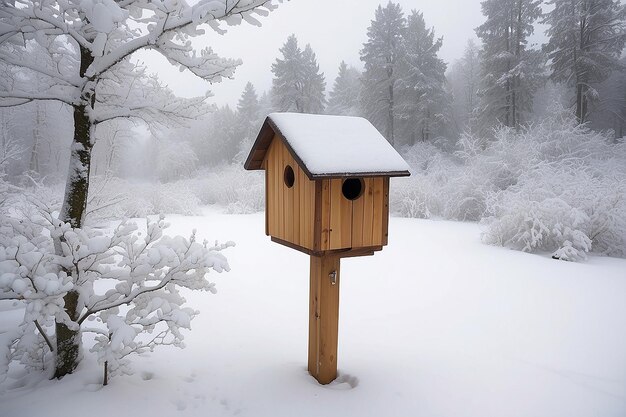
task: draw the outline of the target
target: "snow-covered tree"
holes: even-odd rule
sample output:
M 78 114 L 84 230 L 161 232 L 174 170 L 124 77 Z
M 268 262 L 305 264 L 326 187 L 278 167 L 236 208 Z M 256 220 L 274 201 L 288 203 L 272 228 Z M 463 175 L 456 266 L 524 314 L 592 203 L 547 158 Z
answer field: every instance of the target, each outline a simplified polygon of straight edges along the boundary
M 400 6 L 390 1 L 385 7 L 379 5 L 375 12 L 375 16 L 367 30 L 367 40 L 360 52 L 360 58 L 364 63 L 363 84 L 361 98 L 364 114 L 384 135 L 390 143 L 394 145 L 396 110 L 395 94 L 397 89 L 398 69 L 402 55 L 402 37 L 407 24 Z
M 237 106 L 237 111 L 244 137 L 250 137 L 257 132 L 255 132 L 260 116 L 260 106 L 256 91 L 252 83 L 248 82 L 245 87 L 239 100 Z
M 238 102 L 237 107 L 238 129 L 240 138 L 238 145 L 238 151 L 235 160 L 243 162 L 252 145 L 253 140 L 255 139 L 262 122 L 261 117 L 266 115 L 261 115 L 261 109 L 256 91 L 252 83 L 248 82 Z
M 217 110 L 213 116 L 213 131 L 211 135 L 212 148 L 218 158 L 213 158 L 214 163 L 220 163 L 225 162 L 230 163 L 238 152 L 240 143 L 242 138 L 238 123 L 239 121 L 237 113 L 231 109 L 227 104 Z
M 323 112 L 326 104 L 325 93 L 326 86 L 324 73 L 320 72 L 315 53 L 308 43 L 303 51 L 302 56 L 304 65 L 303 92 L 304 109 L 306 113 L 310 113 L 319 114 Z
M 619 0 L 550 0 L 546 2 L 553 9 L 545 15 L 543 22 L 549 25 L 546 33 L 550 39 L 544 47 L 551 61 L 551 78 L 558 82 L 563 82 L 574 88 L 576 100 L 575 114 L 580 123 L 584 123 L 588 118 L 589 102 L 597 97 L 596 85 L 606 79 L 616 69 L 624 70 L 624 66 L 620 63 L 619 59 L 626 42 L 626 5 L 621 4 Z
M 240 119 L 237 112 L 232 109 L 228 104 L 218 108 L 208 117 L 193 123 L 190 129 L 181 130 L 179 134 L 183 134 L 189 138 L 192 148 L 198 159 L 198 166 L 215 166 L 224 163 L 230 163 L 238 152 L 244 133 L 241 128 Z
M 0 217 L 0 299 L 20 299 L 26 306 L 24 321 L 10 347 L 13 358 L 28 365 L 45 360 L 46 352 L 58 353 L 59 346 L 48 333 L 55 323 L 64 322 L 69 329 L 97 333 L 96 344 L 93 348 L 102 364 L 108 363 L 108 372 L 124 372 L 126 356 L 152 349 L 157 344 L 182 345 L 181 329 L 189 329 L 190 320 L 198 313 L 184 305 L 184 299 L 179 292 L 179 288 L 214 291 L 214 285 L 204 277 L 210 269 L 217 271 L 228 270 L 226 259 L 218 252 L 231 244 L 213 247 L 195 241 L 195 232 L 188 240 L 181 237 L 171 238 L 162 234 L 167 225 L 162 218 L 156 221 L 147 220 L 145 232 L 140 234 L 136 224 L 123 222 L 108 236 L 96 230 L 86 231 L 59 220 L 52 214 L 53 208 L 37 201 L 38 209 L 26 218 Z M 67 294 L 72 291 L 78 291 L 74 318 L 68 314 Z M 104 292 L 95 284 L 101 279 L 112 281 L 116 284 Z M 138 336 L 142 333 L 148 333 L 148 338 Z
M 476 29 L 476 33 L 483 43 L 482 60 L 481 109 L 481 124 L 488 126 L 499 123 L 509 127 L 517 127 L 528 121 L 528 115 L 532 109 L 532 96 L 543 80 L 543 57 L 541 52 L 527 48 L 528 37 L 533 33 L 535 22 L 541 14 L 540 0 L 486 0 L 481 3 L 482 12 L 488 20 Z
M 626 71 L 614 71 L 606 80 L 596 86 L 598 93 L 598 100 L 592 103 L 589 113 L 589 120 L 593 128 L 603 130 L 613 129 L 615 139 L 620 139 L 626 136 Z M 626 57 L 621 60 L 623 66 L 626 68 Z
M 157 152 L 157 156 L 155 161 L 155 168 L 159 180 L 163 182 L 178 180 L 182 178 L 188 177 L 195 171 L 198 159 L 190 144 L 187 141 L 177 140 L 171 136 L 159 137 L 155 138 Z
M 440 133 L 445 124 L 449 121 L 449 97 L 445 87 L 446 81 L 445 72 L 447 67 L 443 60 L 437 56 L 444 38 L 435 38 L 434 28 L 428 29 L 421 12 L 413 10 L 407 18 L 407 24 L 403 36 L 403 52 L 400 62 L 397 84 L 398 94 L 397 115 L 402 121 L 402 135 L 410 146 L 414 144 L 416 140 L 425 141 Z
M 271 90 L 269 91 L 265 91 L 260 95 L 259 100 L 259 105 L 260 111 L 259 109 L 260 114 L 263 118 L 273 111 L 275 110 L 273 106 L 273 102 L 272 97 Z
M 359 93 L 361 86 L 360 78 L 361 74 L 356 68 L 349 66 L 342 60 L 339 67 L 339 71 L 329 95 L 328 105 L 326 109 L 326 114 L 357 116 L 359 113 Z
M 472 122 L 479 102 L 478 93 L 480 82 L 480 61 L 479 57 L 480 49 L 471 38 L 467 43 L 463 56 L 455 62 L 452 66 L 448 79 L 451 85 L 454 99 L 453 107 L 455 123 L 457 122 L 459 131 L 472 130 L 474 126 Z
M 271 0 L 243 0 L 235 2 L 202 0 L 190 7 L 186 2 L 168 1 L 125 1 L 97 0 L 69 1 L 47 0 L 17 0 L 5 3 L 0 10 L 0 59 L 17 71 L 43 75 L 46 84 L 36 91 L 18 86 L 0 90 L 0 106 L 18 106 L 35 100 L 58 101 L 72 107 L 74 131 L 66 190 L 59 216 L 59 227 L 80 231 L 83 224 L 88 196 L 90 162 L 98 124 L 121 118 L 142 117 L 165 120 L 155 115 L 181 114 L 181 102 L 157 100 L 142 96 L 128 96 L 114 87 L 120 79 L 132 76 L 119 67 L 135 52 L 142 49 L 152 49 L 164 55 L 169 62 L 206 80 L 214 82 L 231 76 L 240 61 L 220 58 L 208 47 L 198 52 L 193 49 L 191 39 L 203 34 L 205 26 L 222 32 L 221 23 L 238 24 L 243 20 L 258 25 L 254 13 L 265 15 L 273 6 Z M 62 302 L 57 298 L 50 313 L 55 319 L 56 378 L 74 372 L 80 357 L 80 319 L 93 309 L 83 289 L 80 269 L 71 263 L 57 265 L 63 269 L 48 279 L 59 282 L 53 294 L 62 293 Z M 3 291 L 3 297 L 24 298 L 24 293 L 15 290 L 38 292 L 38 285 L 33 278 L 33 289 L 26 280 L 9 291 Z M 132 302 L 138 296 L 134 284 L 128 287 L 121 286 L 111 295 L 119 301 Z M 74 244 L 65 234 L 54 231 L 56 257 L 69 256 L 63 247 Z M 26 52 L 34 46 L 45 49 L 48 60 L 36 60 Z M 52 271 L 37 268 L 34 273 L 48 274 Z M 100 306 L 112 306 L 107 296 Z M 90 245 L 79 244 L 85 251 Z M 159 278 L 169 274 L 158 273 Z M 27 269 L 37 266 L 28 264 Z M 10 251 L 8 256 L 16 256 Z M 48 256 L 49 251 L 40 257 Z
M 10 174 L 14 183 L 18 182 L 26 177 L 51 178 L 57 178 L 62 165 L 66 162 L 66 158 L 58 158 L 58 153 L 45 152 L 53 147 L 63 148 L 65 154 L 69 148 L 68 137 L 72 133 L 65 122 L 70 114 L 61 103 L 50 101 L 38 101 L 29 103 L 18 108 L 0 106 L 0 113 L 5 113 L 11 117 L 0 116 L 2 123 L 2 135 L 3 139 L 20 142 L 23 147 L 27 150 L 21 159 L 12 161 L 6 168 Z M 11 91 L 15 89 L 27 89 L 38 90 L 47 88 L 48 83 L 45 76 L 22 70 L 5 62 L 0 57 L 0 91 Z M 42 62 L 46 65 L 51 64 L 45 50 L 37 45 L 33 45 L 28 51 L 13 50 L 14 58 L 23 57 L 27 55 L 34 61 Z M 52 119 L 60 123 L 49 123 Z
M 281 111 L 304 112 L 302 100 L 302 82 L 304 71 L 302 59 L 302 51 L 298 45 L 296 35 L 290 35 L 285 43 L 279 50 L 282 55 L 282 59 L 278 57 L 272 65 L 271 69 L 274 76 L 272 83 L 272 102 L 275 109 Z
M 126 128 L 121 121 L 113 121 L 101 126 L 98 130 L 98 137 L 94 146 L 92 160 L 91 175 L 97 176 L 100 175 L 121 175 L 120 168 L 122 158 L 124 151 L 128 149 L 126 146 L 132 139 L 134 132 Z
M 325 87 L 324 75 L 319 70 L 315 54 L 308 43 L 303 51 L 299 48 L 296 36 L 291 34 L 281 49 L 282 59 L 278 57 L 272 65 L 272 72 L 274 76 L 271 93 L 274 107 L 277 111 L 289 111 L 303 113 L 322 113 L 325 103 L 324 91 Z
M 18 159 L 25 153 L 27 149 L 24 145 L 12 132 L 17 123 L 17 116 L 12 109 L 8 108 L 6 109 L 0 109 L 0 176 L 6 173 L 7 166 L 10 162 Z

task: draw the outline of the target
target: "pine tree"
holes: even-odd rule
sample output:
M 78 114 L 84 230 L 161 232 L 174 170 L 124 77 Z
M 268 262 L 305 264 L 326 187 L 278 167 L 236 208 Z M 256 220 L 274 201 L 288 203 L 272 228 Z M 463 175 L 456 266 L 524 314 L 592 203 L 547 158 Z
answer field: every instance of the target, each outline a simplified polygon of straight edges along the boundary
M 480 84 L 480 50 L 473 40 L 469 39 L 466 45 L 463 56 L 455 61 L 447 77 L 453 95 L 452 114 L 453 124 L 458 133 L 465 131 L 473 132 L 477 126 L 476 117 L 479 101 L 478 93 Z
M 620 139 L 626 136 L 626 71 L 614 71 L 606 80 L 599 84 L 596 88 L 598 92 L 599 99 L 593 103 L 589 112 L 589 120 L 594 128 L 600 130 L 613 130 L 616 139 Z M 620 62 L 626 67 L 626 57 L 623 57 Z
M 304 112 L 318 114 L 323 112 L 326 102 L 324 91 L 326 86 L 324 74 L 320 72 L 318 62 L 317 64 L 316 56 L 309 44 L 307 44 L 302 54 L 303 66 L 304 70 L 302 84 L 302 94 L 304 106 Z
M 288 38 L 285 44 L 279 50 L 282 55 L 282 59 L 278 58 L 272 65 L 271 70 L 274 75 L 272 86 L 272 102 L 275 109 L 279 111 L 283 111 L 304 112 L 301 93 L 304 70 L 302 60 L 302 51 L 298 46 L 297 39 L 293 33 Z
M 324 75 L 319 70 L 315 54 L 308 43 L 303 52 L 298 46 L 296 37 L 292 33 L 280 50 L 283 58 L 277 58 L 271 69 L 274 76 L 271 93 L 274 108 L 278 111 L 289 111 L 303 113 L 322 113 L 325 103 L 324 92 L 325 86 Z
M 576 117 L 581 124 L 588 119 L 589 102 L 597 96 L 597 91 L 593 86 L 607 79 L 613 70 L 625 67 L 618 61 L 626 41 L 626 6 L 620 4 L 620 0 L 551 0 L 546 3 L 554 8 L 546 15 L 542 23 L 546 23 L 550 26 L 546 32 L 550 41 L 543 47 L 551 61 L 551 78 L 556 81 L 565 83 L 575 88 L 576 100 Z
M 474 119 L 476 110 L 478 106 L 478 93 L 480 81 L 480 60 L 479 56 L 480 52 L 479 47 L 470 39 L 467 43 L 464 53 L 458 64 L 458 70 L 460 77 L 461 87 L 457 98 L 461 104 L 462 113 L 461 113 L 463 129 L 467 128 L 472 129 L 472 120 Z
M 249 138 L 255 134 L 259 123 L 260 113 L 260 107 L 258 98 L 254 87 L 252 83 L 248 82 L 245 87 L 243 92 L 238 102 L 237 110 L 242 139 Z
M 425 141 L 430 139 L 433 134 L 440 133 L 449 113 L 449 98 L 445 88 L 446 80 L 445 76 L 446 64 L 437 55 L 444 39 L 435 37 L 434 29 L 428 29 L 422 13 L 413 10 L 407 19 L 407 26 L 403 36 L 403 53 L 399 68 L 399 73 L 397 85 L 399 90 L 397 112 L 402 124 L 401 132 L 411 146 L 417 140 Z
M 476 33 L 483 43 L 482 59 L 481 106 L 481 125 L 487 126 L 496 122 L 511 127 L 518 127 L 530 113 L 532 106 L 532 97 L 543 79 L 543 55 L 539 52 L 527 48 L 527 39 L 534 31 L 533 23 L 541 16 L 541 0 L 485 0 L 481 4 L 483 14 L 487 17 L 487 21 L 476 29 Z
M 238 141 L 236 154 L 233 158 L 233 163 L 239 163 L 244 161 L 261 126 L 261 107 L 253 83 L 249 82 L 246 85 L 237 105 L 237 137 Z
M 338 74 L 334 82 L 333 87 L 329 94 L 328 106 L 326 110 L 327 114 L 356 116 L 359 113 L 358 104 L 358 93 L 361 86 L 360 77 L 360 72 L 353 67 L 349 67 L 343 60 L 340 64 Z
M 403 15 L 400 5 L 390 2 L 384 7 L 378 6 L 375 13 L 375 18 L 367 30 L 368 39 L 360 53 L 365 69 L 362 79 L 363 83 L 361 100 L 364 114 L 385 136 L 390 143 L 394 145 L 394 123 L 396 118 L 395 101 L 396 83 L 398 76 L 398 68 L 402 54 L 402 36 L 406 26 L 406 21 Z
M 276 110 L 273 105 L 272 95 L 271 91 L 264 91 L 259 98 L 259 114 L 263 117 Z

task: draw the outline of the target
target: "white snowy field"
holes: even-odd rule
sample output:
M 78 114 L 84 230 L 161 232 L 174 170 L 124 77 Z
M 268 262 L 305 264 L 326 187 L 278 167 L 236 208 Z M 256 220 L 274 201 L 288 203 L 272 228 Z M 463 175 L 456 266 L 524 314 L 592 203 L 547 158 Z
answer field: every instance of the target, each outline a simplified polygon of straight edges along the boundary
M 202 217 L 169 216 L 171 234 L 188 234 L 195 227 L 202 238 L 236 241 L 237 246 L 226 251 L 233 271 L 211 277 L 218 285 L 218 294 L 188 293 L 189 304 L 201 311 L 186 336 L 187 349 L 163 347 L 145 357 L 133 358 L 134 375 L 114 377 L 108 387 L 101 387 L 101 370 L 90 353 L 77 373 L 60 381 L 49 381 L 30 374 L 0 384 L 0 415 L 4 417 L 141 416 L 340 416 L 613 417 L 626 416 L 626 259 L 592 257 L 585 263 L 571 263 L 482 244 L 477 224 L 391 218 L 389 246 L 372 257 L 342 259 L 339 343 L 339 379 L 329 386 L 321 386 L 306 373 L 308 322 L 308 256 L 273 243 L 264 234 L 264 215 L 225 215 L 209 208 Z M 20 312 L 0 303 L 0 333 L 19 318 Z

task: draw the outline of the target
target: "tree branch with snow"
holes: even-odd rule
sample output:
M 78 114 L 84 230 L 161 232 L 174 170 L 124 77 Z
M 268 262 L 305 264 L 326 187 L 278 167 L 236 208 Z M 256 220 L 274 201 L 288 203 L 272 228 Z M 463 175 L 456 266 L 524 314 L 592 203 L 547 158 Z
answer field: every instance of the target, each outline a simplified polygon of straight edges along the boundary
M 55 376 L 60 378 L 74 371 L 80 361 L 80 329 L 77 321 L 87 312 L 102 314 L 161 291 L 169 291 L 173 284 L 202 288 L 194 283 L 209 269 L 221 269 L 217 256 L 200 255 L 210 250 L 196 242 L 162 239 L 149 243 L 168 249 L 178 263 L 175 267 L 167 263 L 151 272 L 156 275 L 144 283 L 154 285 L 151 292 L 131 286 L 128 293 L 120 290 L 102 299 L 92 299 L 89 290 L 93 277 L 105 274 L 105 264 L 131 247 L 130 235 L 100 252 L 87 253 L 92 236 L 83 228 L 89 197 L 89 176 L 97 126 L 106 121 L 125 120 L 143 121 L 148 125 L 181 125 L 207 111 L 203 97 L 187 100 L 178 99 L 166 88 L 153 81 L 139 82 L 133 71 L 143 71 L 130 64 L 133 53 L 142 49 L 155 49 L 176 66 L 210 82 L 232 77 L 239 60 L 220 58 L 208 47 L 198 52 L 194 51 L 191 40 L 203 35 L 207 28 L 223 33 L 222 25 L 237 25 L 243 21 L 255 25 L 260 24 L 255 16 L 264 16 L 276 7 L 273 0 L 201 0 L 192 7 L 184 1 L 156 0 L 152 1 L 76 0 L 13 0 L 0 7 L 0 57 L 6 57 L 0 64 L 12 76 L 11 83 L 0 82 L 0 107 L 15 106 L 38 100 L 57 100 L 73 108 L 74 131 L 66 188 L 58 220 L 53 220 L 53 242 L 47 241 L 45 248 L 26 246 L 29 252 L 46 254 L 46 261 L 32 273 L 38 278 L 42 267 L 50 276 L 41 283 L 57 279 L 56 288 L 64 294 L 60 299 L 55 295 L 49 302 L 54 319 L 57 349 Z M 39 284 L 22 278 L 4 284 L 3 293 L 35 294 Z M 42 88 L 33 88 L 28 81 L 33 74 L 42 77 Z M 185 255 L 177 252 L 179 247 L 186 247 Z M 188 281 L 187 272 L 197 279 Z M 120 254 L 110 253 L 115 246 Z M 158 94 L 146 94 L 147 89 Z

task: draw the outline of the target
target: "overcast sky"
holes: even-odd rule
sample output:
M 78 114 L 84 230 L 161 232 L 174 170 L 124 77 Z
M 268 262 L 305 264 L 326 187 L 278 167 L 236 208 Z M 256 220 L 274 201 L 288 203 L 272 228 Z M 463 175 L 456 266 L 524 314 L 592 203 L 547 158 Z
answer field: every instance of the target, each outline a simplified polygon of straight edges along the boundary
M 366 30 L 374 16 L 376 6 L 388 3 L 380 0 L 293 0 L 280 4 L 277 10 L 260 19 L 262 26 L 256 27 L 244 22 L 240 26 L 230 27 L 225 35 L 219 35 L 209 29 L 197 44 L 199 46 L 210 45 L 221 57 L 242 58 L 243 63 L 237 70 L 233 80 L 225 79 L 220 83 L 211 85 L 197 78 L 187 71 L 181 73 L 155 52 L 142 52 L 139 58 L 148 64 L 150 71 L 156 72 L 177 94 L 188 97 L 202 95 L 209 89 L 214 93 L 213 102 L 220 105 L 225 104 L 235 105 L 247 81 L 252 81 L 259 94 L 271 87 L 271 64 L 279 55 L 279 51 L 289 35 L 295 33 L 302 48 L 309 42 L 317 56 L 318 62 L 326 78 L 327 90 L 331 89 L 340 61 L 344 61 L 362 70 L 362 64 L 359 58 L 359 51 L 366 40 Z M 399 0 L 406 15 L 413 9 L 421 10 L 428 26 L 435 28 L 436 35 L 444 38 L 440 56 L 448 63 L 460 57 L 469 38 L 477 39 L 473 29 L 484 21 L 480 8 L 480 0 Z

